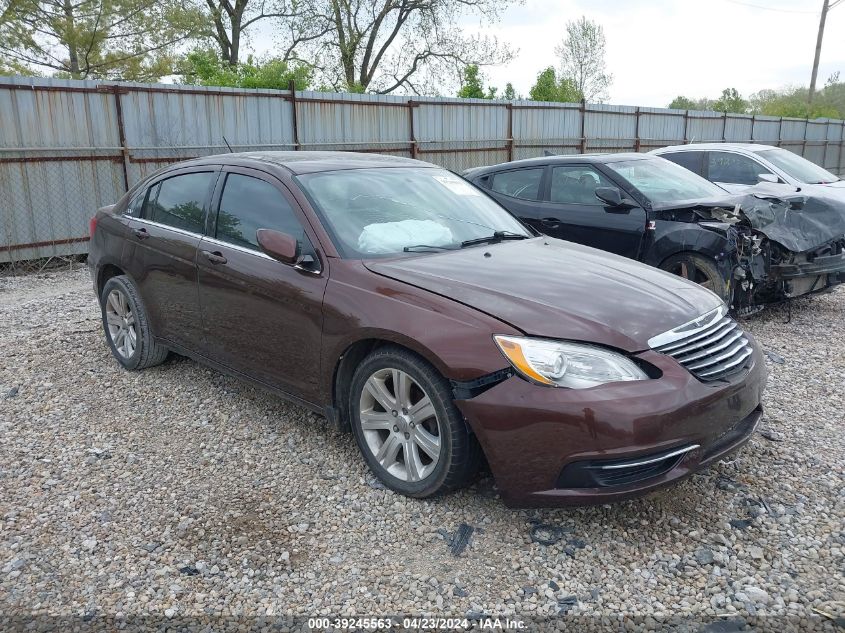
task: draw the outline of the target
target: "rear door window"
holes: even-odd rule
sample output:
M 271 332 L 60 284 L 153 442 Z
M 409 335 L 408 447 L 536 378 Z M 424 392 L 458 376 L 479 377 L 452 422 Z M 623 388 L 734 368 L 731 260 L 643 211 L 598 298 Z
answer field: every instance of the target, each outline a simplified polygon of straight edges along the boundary
M 735 184 L 754 185 L 758 183 L 758 174 L 771 174 L 772 172 L 754 160 L 743 155 L 727 152 L 708 152 L 708 179 L 713 182 L 718 182 Z
M 492 190 L 499 193 L 520 199 L 529 200 L 539 200 L 541 196 L 540 187 L 544 170 L 543 167 L 514 170 L 496 173 L 492 178 Z
M 281 192 L 268 182 L 258 178 L 230 172 L 226 178 L 217 216 L 215 238 L 242 247 L 259 250 L 256 234 L 258 229 L 264 228 L 278 231 L 296 238 L 305 254 L 310 252 L 310 243 L 292 206 Z
M 580 165 L 553 166 L 552 172 L 549 201 L 554 203 L 592 205 L 599 205 L 604 204 L 594 195 L 597 187 L 611 187 L 616 186 L 591 166 Z
M 198 234 L 204 233 L 204 209 L 215 174 L 211 172 L 199 172 L 180 175 L 161 181 L 151 191 L 145 209 L 145 217 L 151 221 Z
M 680 151 L 676 152 L 660 154 L 660 157 L 671 161 L 701 176 L 704 174 L 703 165 L 703 159 L 704 153 L 699 151 Z

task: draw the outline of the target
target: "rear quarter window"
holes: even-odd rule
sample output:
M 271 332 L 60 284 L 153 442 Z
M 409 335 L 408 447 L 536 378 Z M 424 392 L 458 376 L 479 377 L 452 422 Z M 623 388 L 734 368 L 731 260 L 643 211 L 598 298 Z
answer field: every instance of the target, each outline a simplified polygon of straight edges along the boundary
M 515 198 L 527 200 L 540 200 L 540 185 L 544 169 L 540 167 L 514 170 L 496 173 L 491 176 L 492 180 L 491 189 L 496 192 Z
M 198 234 L 203 234 L 205 222 L 204 210 L 214 176 L 214 172 L 200 172 L 180 175 L 163 180 L 153 187 L 145 205 L 145 217 L 151 221 Z
M 659 154 L 663 158 L 669 160 L 701 176 L 704 174 L 703 167 L 703 159 L 704 153 L 699 151 L 681 151 L 677 152 Z

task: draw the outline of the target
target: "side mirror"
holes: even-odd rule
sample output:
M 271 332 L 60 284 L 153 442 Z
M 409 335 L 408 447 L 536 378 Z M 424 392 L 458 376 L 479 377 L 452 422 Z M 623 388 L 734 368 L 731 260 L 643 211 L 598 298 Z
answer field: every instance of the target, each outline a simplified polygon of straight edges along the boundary
M 294 265 L 298 263 L 299 253 L 299 246 L 297 240 L 293 237 L 289 235 L 275 230 L 262 228 L 257 230 L 256 235 L 257 241 L 262 250 L 271 257 L 283 263 L 290 265 Z
M 779 178 L 775 174 L 766 173 L 762 174 L 758 174 L 757 179 L 758 177 L 758 182 L 766 182 L 775 184 L 779 183 Z
M 623 202 L 622 192 L 617 187 L 599 187 L 595 189 L 595 196 L 600 200 L 613 207 L 617 207 L 622 206 Z

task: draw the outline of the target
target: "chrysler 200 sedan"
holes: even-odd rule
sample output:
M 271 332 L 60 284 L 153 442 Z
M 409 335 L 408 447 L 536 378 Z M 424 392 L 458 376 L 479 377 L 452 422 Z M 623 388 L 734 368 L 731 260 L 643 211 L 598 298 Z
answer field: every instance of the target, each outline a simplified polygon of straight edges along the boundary
M 116 360 L 127 369 L 142 369 L 162 362 L 170 350 L 264 386 L 350 429 L 369 468 L 393 491 L 423 498 L 465 485 L 485 457 L 506 503 L 523 506 L 598 503 L 627 498 L 677 480 L 730 453 L 748 440 L 759 420 L 766 372 L 758 345 L 730 316 L 718 296 L 692 282 L 624 258 L 534 233 L 476 187 L 438 167 L 410 159 L 346 153 L 266 152 L 213 156 L 178 164 L 153 174 L 91 220 L 90 266 L 108 344 Z

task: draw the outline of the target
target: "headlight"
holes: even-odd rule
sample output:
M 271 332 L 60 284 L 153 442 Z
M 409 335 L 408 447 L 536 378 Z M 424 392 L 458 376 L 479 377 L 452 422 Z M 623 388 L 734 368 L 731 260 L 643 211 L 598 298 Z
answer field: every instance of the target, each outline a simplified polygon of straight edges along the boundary
M 497 345 L 516 370 L 522 375 L 530 380 L 544 385 L 582 389 L 610 382 L 642 380 L 649 378 L 637 365 L 623 355 L 594 346 L 533 338 L 508 336 L 494 336 Z

